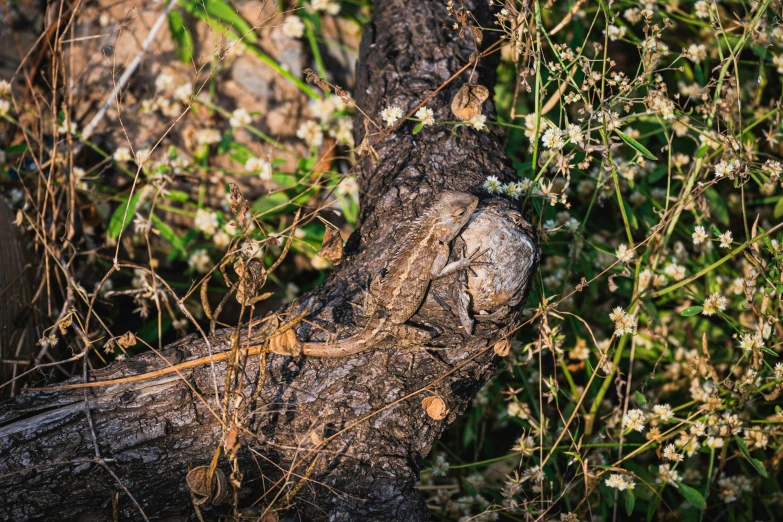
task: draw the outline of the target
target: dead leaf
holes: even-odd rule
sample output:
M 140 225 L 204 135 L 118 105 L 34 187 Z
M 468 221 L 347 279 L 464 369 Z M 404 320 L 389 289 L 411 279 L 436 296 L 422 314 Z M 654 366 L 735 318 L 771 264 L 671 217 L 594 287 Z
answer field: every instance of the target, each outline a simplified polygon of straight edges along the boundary
M 211 481 L 211 488 L 208 479 L 209 471 L 209 467 L 205 466 L 199 466 L 189 471 L 186 477 L 186 482 L 194 496 L 194 503 L 199 506 L 211 500 L 213 504 L 219 504 L 227 497 L 229 493 L 227 480 L 225 474 L 219 469 L 215 469 Z
M 481 113 L 481 109 L 483 102 L 489 97 L 489 90 L 485 87 L 481 85 L 472 85 L 465 83 L 459 90 L 452 101 L 451 108 L 455 116 L 462 121 L 471 121 Z
M 494 344 L 493 349 L 494 353 L 501 357 L 506 357 L 510 352 L 510 344 L 507 340 L 503 339 Z
M 328 82 L 327 82 L 322 78 L 315 74 L 312 70 L 308 68 L 303 71 L 306 76 L 306 83 L 314 83 L 325 92 L 331 92 L 331 89 Z
M 58 323 L 59 328 L 61 335 L 65 336 L 67 332 L 67 328 L 69 328 L 72 324 L 73 319 L 72 314 L 68 314 L 63 320 Z
M 248 210 L 248 206 L 247 202 L 241 193 L 237 184 L 233 183 L 230 183 L 230 195 L 231 209 L 237 218 L 240 227 L 244 227 L 246 219 L 245 215 Z
M 236 425 L 234 423 L 229 431 L 223 444 L 225 454 L 230 459 L 234 458 L 237 452 L 241 446 L 238 435 L 238 430 Z
M 341 235 L 338 229 L 330 225 L 327 224 L 321 249 L 318 253 L 318 256 L 329 260 L 335 265 L 339 265 L 342 259 L 343 253 L 343 243 Z
M 119 338 L 117 339 L 117 343 L 121 348 L 126 349 L 133 346 L 137 345 L 137 340 L 135 336 L 132 332 L 128 331 Z
M 422 408 L 426 411 L 429 416 L 435 420 L 442 420 L 447 416 L 450 410 L 449 409 L 441 398 L 437 396 L 431 396 L 422 400 Z
M 301 344 L 297 338 L 293 329 L 287 329 L 282 332 L 277 332 L 269 338 L 268 348 L 268 352 L 282 355 L 297 356 L 301 354 L 302 348 Z
M 314 430 L 310 432 L 310 439 L 312 443 L 315 447 L 319 446 L 323 441 L 322 437 Z

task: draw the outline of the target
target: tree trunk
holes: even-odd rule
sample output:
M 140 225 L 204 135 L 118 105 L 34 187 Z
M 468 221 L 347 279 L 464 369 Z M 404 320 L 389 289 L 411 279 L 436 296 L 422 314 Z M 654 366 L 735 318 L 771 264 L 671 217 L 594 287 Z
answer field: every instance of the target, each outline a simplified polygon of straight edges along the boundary
M 240 427 L 238 465 L 242 477 L 237 499 L 239 513 L 253 505 L 275 509 L 297 520 L 367 520 L 416 521 L 430 519 L 423 497 L 415 488 L 421 458 L 493 373 L 500 358 L 491 346 L 519 324 L 519 316 L 540 256 L 530 228 L 509 200 L 490 197 L 481 187 L 490 174 L 505 183 L 517 179 L 504 153 L 501 132 L 475 130 L 469 126 L 433 125 L 412 136 L 413 122 L 406 122 L 376 146 L 382 160 L 376 164 L 364 161 L 359 179 L 362 196 L 361 226 L 346 243 L 346 260 L 323 284 L 282 311 L 298 314 L 307 309 L 307 320 L 295 328 L 299 340 L 326 340 L 329 334 L 341 337 L 361 330 L 354 309 L 364 298 L 370 276 L 379 272 L 416 216 L 444 189 L 473 192 L 483 198 L 475 216 L 452 246 L 452 260 L 485 248 L 484 264 L 432 284 L 425 302 L 411 321 L 436 333 L 428 351 L 408 353 L 388 341 L 363 354 L 341 358 L 292 357 L 273 354 L 249 358 L 242 373 L 244 401 L 233 415 Z M 185 479 L 189 466 L 208 466 L 227 431 L 212 411 L 221 417 L 223 387 L 226 363 L 219 362 L 182 371 L 141 381 L 98 388 L 27 392 L 0 406 L 0 520 L 113 520 L 113 496 L 121 520 L 157 519 L 162 520 L 198 520 Z M 378 0 L 362 40 L 357 76 L 356 104 L 374 118 L 388 105 L 397 105 L 407 112 L 467 63 L 475 48 L 470 38 L 460 38 L 442 0 Z M 158 355 L 148 353 L 91 373 L 99 381 L 143 373 L 168 366 Z M 191 336 L 167 347 L 163 354 L 172 364 L 210 354 L 206 340 Z M 456 91 L 469 77 L 472 67 L 427 103 L 439 121 L 455 119 L 448 109 Z M 497 53 L 480 61 L 470 82 L 493 88 Z M 422 407 L 422 399 L 438 394 L 451 410 L 441 421 L 430 417 Z M 493 15 L 484 0 L 464 2 L 482 26 L 492 27 Z M 223 504 L 207 503 L 199 507 L 206 521 L 233 512 L 231 495 Z M 228 350 L 234 331 L 228 328 L 211 341 L 213 353 Z M 460 325 L 459 310 L 465 303 L 476 325 L 469 334 Z M 217 465 L 229 477 L 232 469 L 223 455 Z M 357 144 L 363 138 L 364 125 L 360 116 L 356 123 Z M 489 120 L 495 119 L 491 99 L 482 107 Z M 466 287 L 471 302 L 460 301 Z

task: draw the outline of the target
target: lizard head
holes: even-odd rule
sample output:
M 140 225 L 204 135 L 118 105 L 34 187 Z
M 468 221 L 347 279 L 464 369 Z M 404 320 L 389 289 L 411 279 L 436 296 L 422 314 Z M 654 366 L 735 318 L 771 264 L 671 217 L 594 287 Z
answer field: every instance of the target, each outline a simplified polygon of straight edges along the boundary
M 436 231 L 441 241 L 447 242 L 454 239 L 469 220 L 477 206 L 478 202 L 478 198 L 471 194 L 463 192 L 451 191 L 445 191 L 441 193 L 433 206 L 433 212 L 437 222 Z

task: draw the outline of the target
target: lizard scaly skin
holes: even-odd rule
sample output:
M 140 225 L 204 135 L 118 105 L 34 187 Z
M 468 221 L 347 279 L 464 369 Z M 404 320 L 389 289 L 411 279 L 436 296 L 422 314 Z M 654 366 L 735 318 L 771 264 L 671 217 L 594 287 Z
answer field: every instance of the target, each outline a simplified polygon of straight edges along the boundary
M 376 304 L 369 322 L 361 332 L 353 336 L 334 342 L 306 342 L 301 344 L 301 354 L 318 357 L 336 357 L 352 355 L 369 350 L 377 343 L 390 335 L 416 343 L 416 337 L 424 338 L 423 331 L 404 324 L 418 309 L 424 300 L 431 281 L 449 275 L 470 265 L 473 257 L 447 264 L 450 251 L 449 246 L 469 220 L 478 203 L 476 196 L 466 193 L 445 190 L 436 200 L 413 224 L 390 263 L 377 289 Z M 230 358 L 231 350 L 190 360 L 148 373 L 111 380 L 36 388 L 28 390 L 55 390 L 100 387 L 146 380 L 214 362 L 224 361 Z M 251 343 L 249 347 L 240 349 L 249 356 L 271 350 L 266 344 L 258 345 Z
M 478 197 L 464 192 L 444 191 L 412 225 L 389 264 L 377 289 L 373 290 L 376 302 L 369 322 L 359 334 L 334 342 L 302 342 L 302 354 L 320 357 L 337 357 L 351 355 L 367 351 L 387 336 L 404 337 L 416 336 L 417 329 L 404 325 L 415 313 L 424 301 L 431 281 L 454 273 L 469 266 L 473 258 L 465 258 L 448 265 L 449 243 L 455 239 L 470 218 L 478 203 Z

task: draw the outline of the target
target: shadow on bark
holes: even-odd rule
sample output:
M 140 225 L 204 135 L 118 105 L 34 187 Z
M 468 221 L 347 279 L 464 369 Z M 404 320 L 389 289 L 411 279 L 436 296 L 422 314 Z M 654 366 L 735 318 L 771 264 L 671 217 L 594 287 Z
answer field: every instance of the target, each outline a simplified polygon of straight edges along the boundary
M 358 520 L 417 521 L 430 519 L 423 497 L 415 488 L 420 460 L 493 373 L 499 360 L 491 346 L 516 327 L 540 257 L 533 232 L 511 202 L 482 192 L 483 181 L 492 174 L 504 183 L 517 179 L 505 155 L 500 131 L 481 132 L 466 126 L 434 125 L 412 136 L 413 122 L 407 122 L 376 146 L 382 160 L 376 166 L 364 161 L 359 178 L 362 196 L 361 226 L 346 243 L 346 261 L 319 287 L 280 312 L 309 313 L 296 332 L 300 340 L 325 340 L 329 334 L 343 337 L 361 329 L 354 305 L 361 303 L 370 279 L 391 257 L 409 225 L 443 189 L 471 192 L 483 198 L 476 213 L 452 246 L 452 261 L 478 249 L 489 249 L 480 267 L 433 283 L 425 302 L 410 321 L 436 334 L 426 352 L 408 353 L 397 349 L 392 340 L 354 357 L 327 359 L 273 355 L 251 357 L 242 371 L 244 403 L 232 405 L 240 422 L 238 462 L 241 473 L 238 508 L 274 506 L 295 520 Z M 181 371 L 147 380 L 99 388 L 27 392 L 0 407 L 0 520 L 112 520 L 114 494 L 120 520 L 139 520 L 140 511 L 123 489 L 129 491 L 149 519 L 198 520 L 185 479 L 189 466 L 207 466 L 226 432 L 209 408 L 219 413 L 223 399 L 214 395 L 214 374 L 221 393 L 226 363 L 222 362 Z M 356 102 L 367 114 L 378 115 L 385 106 L 397 105 L 407 112 L 466 64 L 476 49 L 468 38 L 460 38 L 441 0 L 379 0 L 362 40 L 357 76 Z M 148 353 L 91 373 L 95 381 L 146 373 L 168 366 L 158 355 Z M 168 346 L 162 354 L 173 364 L 210 354 L 205 340 L 191 336 Z M 469 79 L 470 69 L 428 102 L 438 120 L 453 120 L 449 106 L 459 87 Z M 493 87 L 497 52 L 480 61 L 470 81 Z M 422 398 L 439 395 L 451 410 L 443 420 L 433 420 L 421 407 Z M 482 26 L 492 27 L 493 15 L 485 2 L 465 3 Z M 232 512 L 230 495 L 225 504 L 199 507 L 206 521 Z M 214 352 L 228 350 L 234 330 L 221 330 L 211 342 Z M 469 334 L 460 325 L 460 299 L 464 297 L 475 326 Z M 488 120 L 496 119 L 491 99 L 483 105 Z M 224 457 L 217 464 L 227 478 L 233 472 Z M 363 121 L 356 120 L 357 144 L 363 137 Z M 95 430 L 99 459 L 88 419 Z M 253 394 L 262 374 L 263 389 Z M 489 31 L 483 45 L 492 44 Z

